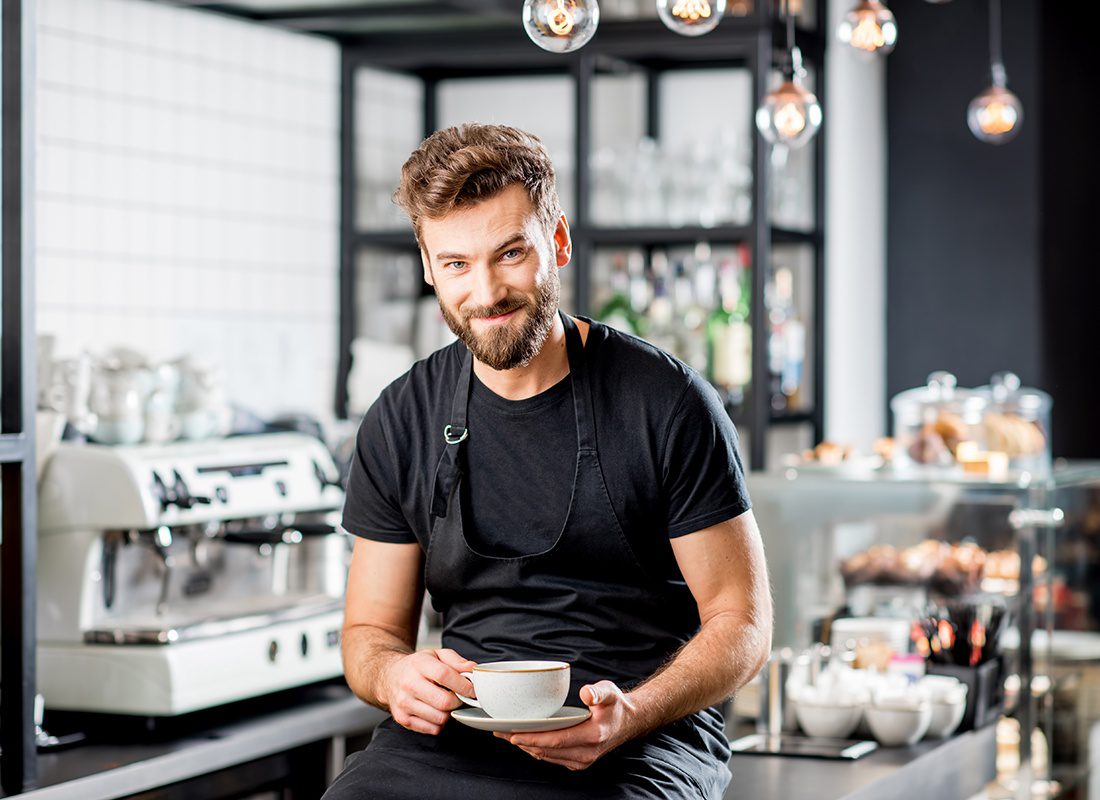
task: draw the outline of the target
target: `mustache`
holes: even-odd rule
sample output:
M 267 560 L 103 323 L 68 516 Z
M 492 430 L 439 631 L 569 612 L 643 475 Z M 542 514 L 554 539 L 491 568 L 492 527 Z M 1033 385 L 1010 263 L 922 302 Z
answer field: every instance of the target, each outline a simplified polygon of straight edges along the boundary
M 463 312 L 467 320 L 477 318 L 487 318 L 499 316 L 506 314 L 518 309 L 526 307 L 528 305 L 522 298 L 508 298 L 491 306 L 475 306 Z

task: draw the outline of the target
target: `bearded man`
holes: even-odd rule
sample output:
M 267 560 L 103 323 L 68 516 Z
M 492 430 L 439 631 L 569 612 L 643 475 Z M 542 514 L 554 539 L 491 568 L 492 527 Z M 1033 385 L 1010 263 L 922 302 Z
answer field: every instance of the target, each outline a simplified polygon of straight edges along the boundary
M 761 538 L 751 512 L 734 428 L 711 385 L 683 363 L 639 339 L 559 310 L 559 271 L 571 261 L 570 228 L 557 199 L 553 166 L 538 137 L 509 127 L 471 124 L 434 133 L 406 161 L 396 199 L 411 218 L 422 256 L 424 274 L 457 341 L 419 362 L 383 392 L 361 423 L 349 477 L 343 524 L 357 538 L 348 578 L 343 653 L 347 683 L 362 700 L 390 712 L 365 750 L 350 756 L 325 800 L 364 798 L 720 798 L 729 782 L 729 750 L 718 705 L 760 670 L 770 649 L 771 607 Z M 475 689 L 462 674 L 480 663 L 518 659 L 555 660 L 572 666 L 568 702 L 592 712 L 582 723 L 554 732 L 488 732 L 464 727 L 449 717 Z M 416 636 L 425 589 L 443 618 L 442 649 L 417 649 Z

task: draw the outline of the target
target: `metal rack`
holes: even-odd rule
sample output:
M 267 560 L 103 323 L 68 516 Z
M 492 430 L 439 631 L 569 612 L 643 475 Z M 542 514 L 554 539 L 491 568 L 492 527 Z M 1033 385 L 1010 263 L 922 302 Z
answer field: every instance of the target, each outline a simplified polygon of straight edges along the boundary
M 37 759 L 33 710 L 36 682 L 35 642 L 36 499 L 35 465 L 36 351 L 34 315 L 34 241 L 33 196 L 34 42 L 34 0 L 3 0 L 0 22 L 0 51 L 2 78 L 2 164 L 2 224 L 0 242 L 2 257 L 2 348 L 0 352 L 0 483 L 2 510 L 0 525 L 0 624 L 3 632 L 0 655 L 3 690 L 0 694 L 0 785 L 6 794 L 20 793 L 37 782 Z
M 734 419 L 749 428 L 751 468 L 764 469 L 767 431 L 770 425 L 811 424 L 815 441 L 822 439 L 824 394 L 824 130 L 814 140 L 814 224 L 808 232 L 775 228 L 768 223 L 768 147 L 757 133 L 753 140 L 753 217 L 747 225 L 712 227 L 602 227 L 591 223 L 589 158 L 593 109 L 590 90 L 597 75 L 626 65 L 644 73 L 646 85 L 646 133 L 653 138 L 659 137 L 659 75 L 672 70 L 739 67 L 750 71 L 754 108 L 768 91 L 770 70 L 782 58 L 782 32 L 768 3 L 761 3 L 747 17 L 726 19 L 716 30 L 695 40 L 677 36 L 655 21 L 610 22 L 603 24 L 597 37 L 580 51 L 562 55 L 549 54 L 533 46 L 520 29 L 377 35 L 342 40 L 341 131 L 341 178 L 340 357 L 335 394 L 336 414 L 344 419 L 348 414 L 347 377 L 351 368 L 351 344 L 356 332 L 356 257 L 364 248 L 418 252 L 411 231 L 361 231 L 356 226 L 356 70 L 369 67 L 417 77 L 424 87 L 422 118 L 425 137 L 436 130 L 439 81 L 446 79 L 548 75 L 569 76 L 574 88 L 575 217 L 571 222 L 575 260 L 575 311 L 590 314 L 592 295 L 591 261 L 596 248 L 613 245 L 651 247 L 706 241 L 715 244 L 747 243 L 755 266 L 752 272 L 752 382 L 745 414 Z M 768 396 L 767 348 L 768 336 L 764 291 L 773 243 L 805 245 L 813 249 L 813 362 L 815 373 L 812 404 L 805 412 L 772 413 Z M 815 66 L 819 99 L 824 78 L 824 24 L 820 14 L 816 30 L 800 30 L 799 41 L 807 60 Z

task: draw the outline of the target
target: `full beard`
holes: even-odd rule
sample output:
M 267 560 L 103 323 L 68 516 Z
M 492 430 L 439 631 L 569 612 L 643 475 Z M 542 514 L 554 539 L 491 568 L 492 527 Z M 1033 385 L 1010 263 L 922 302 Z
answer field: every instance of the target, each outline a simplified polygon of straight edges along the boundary
M 559 301 L 560 281 L 557 271 L 553 271 L 543 285 L 536 287 L 533 298 L 529 299 L 519 295 L 511 295 L 500 302 L 489 307 L 473 307 L 464 311 L 460 309 L 457 314 L 448 309 L 437 295 L 437 300 L 444 318 L 450 328 L 478 360 L 495 370 L 506 370 L 526 366 L 540 351 L 552 328 Z M 516 326 L 513 319 L 479 334 L 474 332 L 471 323 L 473 319 L 499 316 L 518 309 L 525 312 L 522 325 Z

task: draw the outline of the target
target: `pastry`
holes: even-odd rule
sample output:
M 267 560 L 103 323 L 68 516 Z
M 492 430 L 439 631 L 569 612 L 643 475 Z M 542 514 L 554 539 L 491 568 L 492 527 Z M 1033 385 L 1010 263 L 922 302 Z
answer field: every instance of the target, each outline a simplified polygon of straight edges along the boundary
M 948 449 L 954 454 L 958 443 L 969 438 L 969 429 L 963 419 L 956 414 L 943 410 L 932 425 L 932 429 L 940 436 Z
M 935 464 L 942 463 L 949 458 L 950 452 L 941 435 L 929 426 L 921 431 L 909 447 L 907 451 L 913 461 L 923 464 Z

